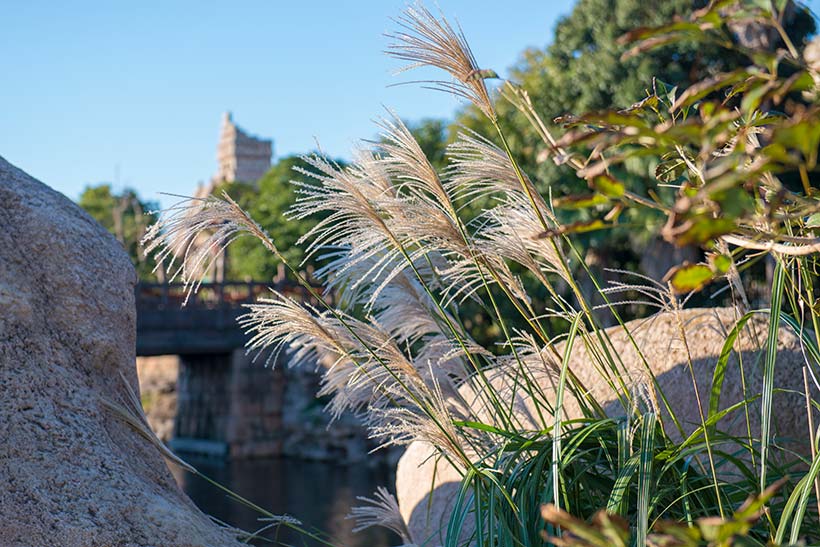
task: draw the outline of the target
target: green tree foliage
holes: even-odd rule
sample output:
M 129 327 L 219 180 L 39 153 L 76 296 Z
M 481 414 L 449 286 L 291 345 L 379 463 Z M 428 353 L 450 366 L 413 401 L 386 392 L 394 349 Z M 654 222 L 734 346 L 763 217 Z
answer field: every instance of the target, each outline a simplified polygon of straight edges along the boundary
M 301 264 L 304 258 L 303 250 L 295 244 L 301 235 L 308 232 L 315 223 L 316 219 L 285 221 L 285 213 L 295 202 L 297 197 L 296 188 L 291 182 L 302 178 L 295 169 L 309 167 L 299 155 L 291 155 L 279 159 L 262 179 L 256 183 L 238 182 L 225 183 L 215 188 L 213 194 L 219 196 L 223 189 L 266 230 L 289 263 L 296 265 Z M 276 275 L 280 261 L 256 241 L 250 238 L 240 238 L 232 247 L 228 258 L 227 279 L 244 280 L 269 281 Z
M 157 219 L 151 211 L 158 211 L 159 205 L 155 202 L 141 200 L 135 190 L 127 188 L 116 194 L 109 183 L 86 187 L 77 203 L 106 229 L 114 235 L 127 251 L 141 280 L 154 281 L 158 278 L 153 272 L 155 263 L 152 257 L 146 257 L 139 245 L 147 227 Z
M 519 62 L 512 68 L 510 80 L 516 82 L 529 93 L 535 109 L 545 121 L 565 114 L 585 112 L 614 107 L 626 108 L 646 97 L 654 79 L 682 89 L 716 73 L 749 64 L 750 60 L 741 54 L 692 42 L 678 42 L 622 61 L 621 56 L 630 46 L 619 42 L 619 38 L 635 28 L 659 26 L 675 17 L 690 13 L 693 6 L 692 0 L 669 0 L 662 2 L 648 2 L 640 0 L 579 0 L 571 13 L 558 22 L 551 45 L 544 49 L 531 48 L 524 51 Z M 542 182 L 557 186 L 574 184 L 574 179 L 548 162 L 542 161 L 544 147 L 536 145 L 541 141 L 531 124 L 516 112 L 515 107 L 504 101 L 499 101 L 497 108 L 511 146 L 531 175 L 537 175 Z M 815 29 L 809 12 L 800 10 L 788 23 L 787 32 L 800 43 Z M 493 134 L 484 116 L 471 107 L 462 114 L 458 121 L 486 135 Z
M 631 46 L 618 40 L 634 28 L 659 26 L 677 17 L 683 16 L 705 3 L 691 0 L 667 0 L 663 2 L 648 2 L 644 0 L 579 0 L 571 13 L 558 22 L 551 45 L 544 49 L 532 48 L 526 50 L 511 71 L 510 79 L 528 93 L 535 110 L 551 131 L 561 133 L 550 121 L 569 113 L 587 112 L 610 108 L 627 108 L 655 92 L 652 82 L 662 82 L 661 87 L 684 89 L 697 82 L 721 72 L 751 64 L 751 60 L 742 53 L 692 41 L 680 41 L 624 60 L 620 57 Z M 558 166 L 548 155 L 548 148 L 532 124 L 507 101 L 497 101 L 497 110 L 510 147 L 523 168 L 533 179 L 543 193 L 557 197 L 577 194 L 589 189 L 565 166 Z M 578 237 L 582 247 L 595 246 L 600 253 L 614 252 L 617 256 L 602 257 L 605 263 L 622 267 L 634 267 L 629 262 L 636 259 L 631 249 L 641 249 L 652 235 L 660 230 L 663 219 L 646 211 L 627 211 L 619 221 L 625 229 L 584 234 Z M 615 175 L 633 188 L 655 188 L 654 177 L 657 160 L 635 158 L 630 162 L 617 166 Z M 800 45 L 815 28 L 809 12 L 799 7 L 786 24 L 789 35 Z M 477 108 L 470 106 L 458 117 L 458 123 L 485 135 L 494 135 L 492 126 Z M 565 222 L 590 220 L 587 210 L 561 211 Z

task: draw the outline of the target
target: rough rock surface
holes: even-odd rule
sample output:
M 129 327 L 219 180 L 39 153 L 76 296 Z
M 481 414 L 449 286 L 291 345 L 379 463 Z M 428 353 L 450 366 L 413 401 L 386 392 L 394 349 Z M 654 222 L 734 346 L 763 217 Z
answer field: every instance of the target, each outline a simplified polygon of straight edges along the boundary
M 134 269 L 118 243 L 75 204 L 0 158 L 0 369 L 0 545 L 7 547 L 58 545 L 62 547 L 161 546 L 239 546 L 228 532 L 216 526 L 179 490 L 156 447 L 111 413 L 102 401 L 125 404 L 127 397 L 122 374 L 136 391 L 135 350 Z
M 674 313 L 659 314 L 649 320 L 636 320 L 626 324 L 656 377 L 660 388 L 688 434 L 698 427 L 700 419 L 687 357 L 687 346 L 682 343 L 679 324 L 683 323 L 701 400 L 708 410 L 709 394 L 714 368 L 728 332 L 735 323 L 734 311 L 727 308 L 683 310 L 679 321 Z M 418 440 L 410 445 L 398 463 L 396 485 L 399 508 L 415 543 L 433 546 L 444 544 L 445 533 L 462 473 L 437 456 L 431 445 Z M 789 393 L 775 392 L 773 432 L 781 443 L 805 454 L 810 453 L 802 371 L 804 362 L 799 340 L 791 331 L 781 328 L 778 339 L 778 358 L 775 375 L 775 387 L 794 391 Z M 611 417 L 624 415 L 623 407 L 617 403 L 615 393 L 592 365 L 592 358 L 580 342 L 573 347 L 569 367 Z M 762 385 L 762 364 L 759 349 L 767 336 L 767 321 L 763 318 L 750 321 L 734 347 L 741 354 L 750 396 L 760 392 Z M 514 396 L 515 371 L 496 370 L 488 373 L 501 399 L 515 398 L 515 412 L 524 424 L 540 430 L 532 402 L 518 387 Z M 645 368 L 621 327 L 610 327 L 606 331 L 628 374 L 627 385 L 636 385 L 646 381 Z M 725 408 L 744 399 L 737 361 L 734 357 L 727 368 L 720 404 Z M 556 374 L 542 366 L 529 369 L 547 397 L 555 392 Z M 738 436 L 746 436 L 746 425 L 740 410 L 726 416 L 719 424 L 720 429 Z M 482 410 L 474 391 L 463 385 L 459 391 L 482 421 L 493 423 L 491 414 Z M 565 409 L 567 419 L 582 416 L 577 400 L 566 392 Z M 753 434 L 760 431 L 759 406 L 751 403 L 750 420 Z M 462 537 L 469 537 L 473 527 L 468 520 L 462 531 Z M 664 422 L 672 438 L 679 437 L 668 419 Z M 565 347 L 561 344 L 556 347 L 561 355 Z

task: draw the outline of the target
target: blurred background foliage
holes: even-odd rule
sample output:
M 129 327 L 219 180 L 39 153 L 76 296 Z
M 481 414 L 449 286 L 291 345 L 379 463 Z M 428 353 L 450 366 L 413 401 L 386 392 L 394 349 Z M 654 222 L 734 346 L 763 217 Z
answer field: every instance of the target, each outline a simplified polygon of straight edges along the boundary
M 296 200 L 296 188 L 289 182 L 299 176 L 293 169 L 308 167 L 299 156 L 287 156 L 277 160 L 264 177 L 255 183 L 241 182 L 223 183 L 215 187 L 213 194 L 220 195 L 223 189 L 270 234 L 285 257 L 291 264 L 300 264 L 304 258 L 301 247 L 296 245 L 296 241 L 314 225 L 314 220 L 285 220 L 285 214 Z M 226 274 L 227 279 L 241 280 L 270 281 L 277 273 L 279 260 L 255 240 L 250 238 L 240 238 L 230 249 Z

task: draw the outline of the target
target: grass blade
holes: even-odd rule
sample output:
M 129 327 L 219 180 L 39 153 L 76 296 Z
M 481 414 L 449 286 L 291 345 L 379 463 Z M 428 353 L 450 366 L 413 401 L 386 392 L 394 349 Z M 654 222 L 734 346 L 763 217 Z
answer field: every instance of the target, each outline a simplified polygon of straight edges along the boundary
M 638 475 L 638 514 L 636 526 L 636 545 L 646 545 L 646 541 L 648 530 L 650 495 L 652 480 L 654 453 L 657 418 L 653 412 L 644 413 L 641 425 L 641 441 L 640 464 Z
M 761 408 L 761 415 L 760 482 L 759 486 L 761 491 L 765 490 L 767 485 L 767 460 L 771 438 L 772 403 L 774 388 L 774 378 L 782 301 L 785 283 L 785 274 L 782 260 L 777 260 L 774 272 L 772 291 L 768 338 L 766 344 L 766 353 L 764 367 Z

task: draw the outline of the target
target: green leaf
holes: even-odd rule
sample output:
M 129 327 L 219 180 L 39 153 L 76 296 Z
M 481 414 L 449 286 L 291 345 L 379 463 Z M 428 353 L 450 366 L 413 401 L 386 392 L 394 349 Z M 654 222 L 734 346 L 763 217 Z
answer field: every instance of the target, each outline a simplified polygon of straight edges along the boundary
M 806 223 L 806 228 L 816 228 L 820 227 L 820 213 L 814 213 L 807 218 Z
M 480 69 L 472 72 L 467 78 L 467 80 L 498 79 L 499 77 L 495 71 L 491 69 Z
M 774 376 L 778 350 L 778 344 L 783 296 L 785 292 L 785 266 L 782 259 L 778 259 L 775 264 L 771 295 L 771 304 L 769 322 L 769 330 L 766 345 L 766 355 L 764 364 L 761 409 L 760 457 L 763 462 L 767 461 L 769 448 L 771 440 L 771 425 L 773 410 Z M 767 485 L 767 466 L 763 465 L 760 471 L 760 487 L 763 491 Z
M 764 512 L 766 503 L 778 492 L 787 481 L 786 477 L 781 479 L 770 485 L 758 495 L 752 495 L 736 510 L 733 516 L 733 520 L 741 520 L 748 523 L 752 523 L 760 518 L 761 514 Z
M 713 280 L 714 274 L 712 270 L 709 266 L 702 264 L 685 264 L 674 268 L 667 275 L 674 290 L 679 293 L 695 292 L 701 289 Z
M 775 88 L 777 82 L 768 81 L 764 82 L 757 82 L 744 91 L 740 109 L 749 116 L 760 107 L 760 104 L 767 98 L 769 93 Z
M 725 535 L 723 528 L 727 523 L 725 520 L 719 517 L 708 517 L 706 518 L 702 518 L 697 521 L 697 525 L 704 540 L 708 541 L 711 544 L 719 539 L 724 537 Z
M 721 254 L 718 254 L 710 256 L 710 263 L 714 271 L 721 274 L 728 272 L 732 264 L 732 258 L 729 256 Z
M 653 88 L 656 95 L 665 100 L 666 107 L 670 107 L 675 102 L 678 90 L 678 86 L 663 81 L 657 78 L 653 78 Z
M 746 79 L 749 74 L 745 69 L 738 69 L 730 72 L 719 74 L 711 78 L 705 79 L 689 87 L 678 97 L 671 110 L 676 110 L 683 106 L 692 104 L 721 89 L 735 84 Z
M 740 332 L 751 318 L 753 313 L 749 312 L 739 319 L 729 333 L 725 341 L 714 370 L 710 393 L 708 417 L 710 418 L 718 414 L 719 410 L 722 387 L 725 376 L 725 372 L 737 338 Z M 711 427 L 711 432 L 715 429 Z
M 621 197 L 626 193 L 625 185 L 619 181 L 608 175 L 601 175 L 593 178 L 590 182 L 591 186 L 606 197 L 616 199 Z
M 580 195 L 566 196 L 554 199 L 553 204 L 556 208 L 569 209 L 575 210 L 589 208 L 609 203 L 609 199 L 605 196 L 601 194 L 584 194 Z
M 655 413 L 649 412 L 642 415 L 641 432 L 640 464 L 637 474 L 637 486 L 638 490 L 637 507 L 636 545 L 646 545 L 650 507 L 650 491 L 654 483 L 653 474 L 654 453 L 657 418 Z
M 786 149 L 798 149 L 809 162 L 808 168 L 813 170 L 816 160 L 818 147 L 820 147 L 820 121 L 815 118 L 810 118 L 790 123 L 792 125 L 783 125 L 776 127 L 772 134 L 772 144 L 780 144 Z
M 577 222 L 560 227 L 559 232 L 561 234 L 584 233 L 609 228 L 612 226 L 599 219 L 595 219 L 595 220 L 583 222 Z
M 628 522 L 618 515 L 610 514 L 602 510 L 596 513 L 593 517 L 593 522 L 608 539 L 608 547 L 627 547 L 630 543 L 630 536 Z
M 713 218 L 702 216 L 693 219 L 687 223 L 686 227 L 675 235 L 675 240 L 677 244 L 682 246 L 695 244 L 698 245 L 703 244 L 721 235 L 729 233 L 733 231 L 735 227 L 735 223 L 732 219 Z
M 567 118 L 572 122 L 604 127 L 609 126 L 617 126 L 636 127 L 642 129 L 650 129 L 650 126 L 637 114 L 632 113 L 623 110 L 619 111 L 613 110 L 604 110 L 600 111 L 587 113 L 582 116 L 574 118 Z
M 700 531 L 697 527 L 687 525 L 679 522 L 669 521 L 659 521 L 654 528 L 655 531 L 665 536 L 658 536 L 654 534 L 650 536 L 652 543 L 659 546 L 658 539 L 670 540 L 668 545 L 676 547 L 694 547 L 698 545 L 702 538 Z
M 537 237 L 542 238 L 555 237 L 561 235 L 583 233 L 610 228 L 614 225 L 605 222 L 599 219 L 588 221 L 580 221 L 565 225 L 540 233 Z
M 541 516 L 548 522 L 557 526 L 570 533 L 578 539 L 580 544 L 590 547 L 610 547 L 612 544 L 610 539 L 594 526 L 584 521 L 573 516 L 552 504 L 546 504 L 541 509 Z M 453 535 L 458 538 L 458 533 Z
M 633 104 L 629 107 L 618 112 L 621 113 L 636 114 L 644 112 L 648 108 L 654 109 L 658 106 L 659 102 L 659 98 L 655 95 L 650 95 L 642 100 Z
M 709 192 L 709 198 L 718 203 L 721 209 L 721 213 L 726 217 L 740 217 L 749 212 L 754 210 L 754 199 L 743 188 L 737 187 L 730 188 Z
M 815 482 L 820 474 L 820 457 L 815 457 L 812 461 L 809 471 L 799 482 L 788 501 L 791 502 L 793 498 L 799 494 L 799 498 L 796 503 L 791 506 L 796 510 L 792 522 L 790 540 L 790 544 L 797 544 L 799 540 L 801 528 L 804 523 L 804 517 L 808 506 L 811 493 Z
M 629 484 L 637 472 L 640 464 L 640 455 L 636 454 L 627 460 L 620 468 L 619 473 L 611 490 L 610 496 L 607 505 L 607 511 L 613 513 L 617 512 L 624 498 L 628 493 Z
M 558 508 L 560 493 L 559 495 L 560 486 L 562 481 L 559 462 L 561 458 L 561 437 L 564 393 L 566 384 L 567 373 L 573 346 L 578 329 L 582 321 L 583 314 L 578 314 L 572 324 L 567 339 L 562 362 L 558 388 L 556 392 L 557 397 L 554 414 L 554 420 L 552 440 L 552 482 L 554 490 L 553 495 L 554 502 Z
M 682 177 L 686 170 L 686 163 L 680 158 L 676 158 L 659 163 L 655 170 L 655 176 L 658 181 L 665 183 L 671 183 L 676 181 Z

